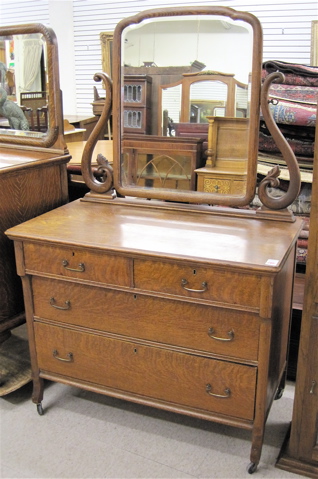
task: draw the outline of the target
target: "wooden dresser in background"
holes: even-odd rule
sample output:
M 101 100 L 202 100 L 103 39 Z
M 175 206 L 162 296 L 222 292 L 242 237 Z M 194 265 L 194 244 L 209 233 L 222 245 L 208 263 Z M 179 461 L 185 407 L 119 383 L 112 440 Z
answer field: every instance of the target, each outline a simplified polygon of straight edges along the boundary
M 16 269 L 13 248 L 11 243 L 4 233 L 6 229 L 68 202 L 67 163 L 70 159 L 63 136 L 63 122 L 62 99 L 59 81 L 59 71 L 57 41 L 54 31 L 50 28 L 39 23 L 25 25 L 0 26 L 0 35 L 4 42 L 16 41 L 20 36 L 36 34 L 43 42 L 43 56 L 45 60 L 45 81 L 40 91 L 29 91 L 22 94 L 21 105 L 31 101 L 32 109 L 36 110 L 40 106 L 47 110 L 47 123 L 44 130 L 38 131 L 29 130 L 24 126 L 16 124 L 16 129 L 12 129 L 13 124 L 7 129 L 0 129 L 0 246 L 1 250 L 0 261 L 0 342 L 10 337 L 10 330 L 25 321 L 24 308 L 21 284 L 16 275 Z M 11 100 L 7 99 L 9 107 L 5 110 L 8 118 L 16 115 L 10 103 L 20 99 L 13 96 Z M 23 60 L 28 64 L 28 59 L 26 55 Z M 7 89 L 9 85 L 0 85 Z M 8 52 L 10 45 L 5 45 Z
M 66 203 L 68 199 L 67 177 L 66 164 L 69 160 L 69 155 L 58 154 L 48 150 L 34 150 L 11 148 L 2 144 L 0 148 L 0 246 L 1 250 L 0 261 L 0 342 L 10 336 L 10 330 L 25 321 L 24 307 L 21 282 L 16 275 L 16 269 L 13 246 L 4 233 L 6 229 Z

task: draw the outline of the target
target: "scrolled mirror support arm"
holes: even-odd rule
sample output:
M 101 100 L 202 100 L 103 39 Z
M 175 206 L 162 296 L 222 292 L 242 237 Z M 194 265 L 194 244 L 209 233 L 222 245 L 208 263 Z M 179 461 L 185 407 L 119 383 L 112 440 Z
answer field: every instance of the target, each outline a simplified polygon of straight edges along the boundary
M 278 177 L 280 173 L 279 167 L 275 166 L 261 182 L 259 186 L 258 192 L 260 200 L 265 207 L 276 210 L 287 208 L 297 197 L 299 193 L 301 184 L 301 180 L 299 168 L 296 158 L 289 144 L 277 126 L 270 111 L 269 104 L 269 89 L 272 83 L 277 81 L 284 82 L 284 75 L 279 72 L 274 72 L 266 77 L 262 88 L 261 97 L 261 107 L 263 116 L 268 129 L 276 143 L 288 167 L 290 179 L 288 190 L 283 196 L 276 198 L 269 195 L 267 188 L 269 186 L 275 187 L 279 186 L 279 181 Z
M 87 186 L 93 191 L 97 193 L 105 193 L 111 190 L 113 183 L 113 170 L 107 159 L 103 155 L 99 154 L 97 157 L 97 163 L 98 165 L 97 172 L 99 179 L 95 178 L 91 165 L 93 152 L 101 132 L 110 118 L 112 106 L 112 80 L 106 73 L 97 73 L 93 76 L 95 81 L 103 81 L 105 86 L 106 92 L 102 113 L 97 123 L 87 141 L 83 151 L 81 165 L 83 178 Z

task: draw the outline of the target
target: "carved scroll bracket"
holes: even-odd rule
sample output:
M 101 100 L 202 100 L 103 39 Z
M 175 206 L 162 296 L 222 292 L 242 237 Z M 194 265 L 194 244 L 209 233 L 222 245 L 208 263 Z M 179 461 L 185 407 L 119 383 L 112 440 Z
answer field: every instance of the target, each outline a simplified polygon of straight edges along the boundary
M 258 189 L 259 198 L 265 207 L 275 210 L 280 210 L 288 207 L 297 197 L 299 193 L 301 184 L 300 170 L 295 156 L 289 144 L 277 126 L 269 109 L 269 97 L 268 93 L 270 87 L 273 82 L 284 82 L 284 75 L 279 72 L 274 72 L 266 77 L 262 88 L 261 97 L 261 107 L 263 116 L 268 129 L 282 154 L 288 168 L 290 178 L 288 190 L 284 195 L 278 198 L 270 196 L 267 186 L 275 187 L 279 186 L 279 181 L 278 177 L 280 173 L 279 167 L 275 166 L 261 182 Z
M 102 113 L 84 148 L 81 164 L 82 174 L 84 180 L 86 184 L 93 192 L 100 193 L 105 193 L 110 192 L 112 195 L 113 181 L 113 170 L 107 159 L 103 155 L 99 154 L 97 157 L 97 171 L 93 174 L 92 163 L 92 155 L 100 134 L 105 125 L 109 119 L 111 113 L 112 103 L 112 81 L 108 75 L 104 73 L 97 73 L 93 76 L 95 81 L 103 81 L 106 89 L 106 98 L 103 107 Z

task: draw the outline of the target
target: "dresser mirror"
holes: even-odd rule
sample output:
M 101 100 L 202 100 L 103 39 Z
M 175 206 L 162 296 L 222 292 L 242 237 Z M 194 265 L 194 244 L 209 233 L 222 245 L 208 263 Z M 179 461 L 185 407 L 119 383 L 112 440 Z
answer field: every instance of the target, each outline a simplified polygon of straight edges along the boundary
M 112 169 L 105 159 L 98 158 L 101 172 L 98 181 L 91 172 L 91 156 L 98 134 L 97 130 L 84 149 L 82 164 L 83 177 L 93 193 L 105 193 L 127 197 L 163 200 L 186 203 L 218 205 L 234 207 L 246 206 L 253 200 L 256 190 L 260 110 L 272 135 L 279 147 L 290 171 L 290 187 L 285 195 L 279 199 L 271 197 L 268 187 L 278 185 L 279 167 L 272 169 L 258 188 L 259 199 L 266 208 L 278 210 L 286 208 L 297 196 L 300 186 L 299 168 L 293 153 L 278 131 L 269 111 L 268 89 L 273 81 L 283 81 L 283 74 L 272 73 L 262 85 L 261 75 L 262 61 L 262 30 L 259 20 L 252 14 L 218 6 L 190 8 L 182 7 L 149 10 L 122 20 L 114 30 L 112 78 L 102 73 L 94 75 L 96 81 L 102 80 L 106 90 L 106 98 L 100 124 L 105 124 L 112 113 L 114 155 Z
M 0 142 L 18 145 L 42 147 L 50 147 L 54 145 L 58 137 L 59 129 L 59 120 L 62 116 L 61 109 L 61 101 L 59 85 L 58 56 L 56 37 L 52 30 L 40 24 L 28 24 L 9 27 L 0 27 L 0 115 L 1 119 L 0 128 Z
M 114 102 L 113 115 L 115 122 L 120 125 L 117 143 L 120 161 L 114 165 L 115 188 L 122 195 L 196 203 L 204 203 L 234 205 L 245 205 L 253 198 L 256 185 L 257 135 L 255 126 L 259 119 L 262 32 L 258 20 L 249 14 L 222 7 L 200 7 L 190 10 L 186 8 L 160 9 L 142 13 L 120 22 L 114 33 L 114 51 L 118 52 L 118 62 L 113 70 L 114 88 Z M 208 117 L 245 117 L 244 145 L 239 158 L 232 157 L 228 160 L 238 160 L 244 173 L 244 187 L 238 194 L 198 191 L 191 186 L 190 172 L 187 168 L 189 158 L 171 155 L 169 148 L 173 148 L 179 135 L 173 125 L 180 123 L 205 124 L 207 140 L 208 132 Z M 124 102 L 115 103 L 123 96 L 116 95 L 117 80 L 123 92 L 125 79 L 124 68 L 133 67 L 135 72 L 140 68 L 143 73 L 145 65 L 164 67 L 169 71 L 172 67 L 193 66 L 193 72 L 184 73 L 176 83 L 160 85 L 158 99 L 158 129 L 156 139 L 149 139 L 149 148 L 140 150 L 134 147 L 131 136 L 126 137 Z M 206 144 L 199 145 L 203 159 L 198 166 L 206 166 Z M 162 139 L 168 148 L 161 153 L 158 147 L 161 137 L 171 137 L 168 147 L 168 138 Z M 228 128 L 223 121 L 224 129 L 220 134 L 220 139 L 228 134 Z M 172 180 L 166 176 L 162 182 L 162 164 L 165 172 L 169 171 Z M 168 130 L 164 125 L 165 114 L 168 118 Z M 239 96 L 237 84 L 244 95 Z M 156 155 L 157 163 L 149 161 Z M 153 144 L 154 155 L 150 157 Z M 194 130 L 193 137 L 198 137 Z

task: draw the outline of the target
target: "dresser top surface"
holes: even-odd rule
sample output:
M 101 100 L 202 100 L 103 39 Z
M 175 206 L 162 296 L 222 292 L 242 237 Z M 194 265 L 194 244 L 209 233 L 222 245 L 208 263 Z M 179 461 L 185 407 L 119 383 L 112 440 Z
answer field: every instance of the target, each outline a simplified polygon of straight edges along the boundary
M 106 204 L 77 200 L 12 228 L 7 231 L 8 236 L 15 240 L 19 239 L 67 246 L 84 247 L 105 251 L 129 254 L 136 254 L 162 258 L 218 264 L 227 264 L 270 271 L 278 270 L 297 238 L 302 224 L 299 218 L 293 224 L 276 221 L 240 218 L 202 213 L 152 208 L 143 208 L 114 202 Z
M 0 175 L 16 169 L 20 169 L 25 167 L 32 166 L 37 167 L 40 163 L 55 162 L 53 161 L 66 163 L 69 159 L 69 155 L 66 155 L 62 152 L 58 152 L 47 149 L 28 149 L 10 148 L 4 146 L 0 148 Z

